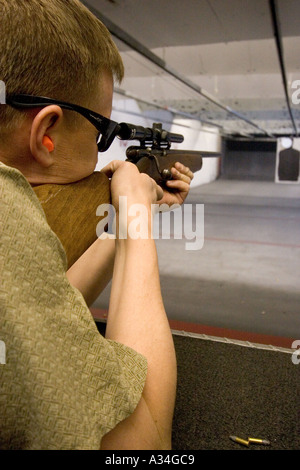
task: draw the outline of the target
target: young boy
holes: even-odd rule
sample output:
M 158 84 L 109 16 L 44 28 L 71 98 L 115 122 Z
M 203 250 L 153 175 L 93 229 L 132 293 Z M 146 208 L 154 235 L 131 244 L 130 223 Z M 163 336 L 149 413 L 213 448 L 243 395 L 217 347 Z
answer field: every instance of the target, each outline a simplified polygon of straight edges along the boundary
M 98 152 L 97 142 L 99 131 L 84 116 L 55 104 L 59 100 L 82 106 L 109 119 L 111 112 L 114 79 L 120 81 L 124 72 L 121 58 L 106 28 L 77 0 L 0 0 L 1 30 L 0 80 L 5 83 L 8 101 L 17 94 L 48 97 L 54 100 L 53 104 L 25 108 L 8 105 L 0 105 L 0 200 L 1 238 L 0 339 L 6 346 L 6 364 L 0 364 L 0 449 L 169 449 L 176 387 L 176 362 L 173 343 L 161 296 L 156 250 L 149 223 L 149 239 L 137 239 L 97 240 L 70 271 L 66 273 L 66 257 L 60 242 L 48 225 L 31 185 L 50 183 L 67 183 L 79 180 L 91 174 L 96 167 Z M 184 202 L 193 174 L 181 164 L 171 171 L 175 179 L 168 185 L 177 191 L 172 194 L 162 190 L 148 175 L 140 174 L 134 164 L 115 160 L 103 170 L 111 179 L 111 193 L 118 220 L 118 196 L 126 196 L 128 208 L 135 203 L 144 204 L 151 221 L 151 204 L 161 201 L 169 203 Z M 88 307 L 102 290 L 113 268 L 110 306 L 105 339 L 99 334 Z

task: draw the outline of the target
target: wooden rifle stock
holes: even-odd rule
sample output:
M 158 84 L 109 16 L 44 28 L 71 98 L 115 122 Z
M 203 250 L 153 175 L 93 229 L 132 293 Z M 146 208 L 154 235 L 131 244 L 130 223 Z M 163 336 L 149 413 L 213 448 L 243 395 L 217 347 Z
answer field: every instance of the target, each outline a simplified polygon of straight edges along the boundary
M 96 227 L 103 217 L 96 216 L 97 207 L 102 204 L 109 204 L 111 200 L 110 193 L 110 181 L 103 173 L 95 171 L 92 175 L 74 183 L 64 184 L 44 184 L 33 188 L 44 210 L 48 223 L 60 240 L 66 252 L 68 263 L 68 268 L 88 249 L 97 238 Z M 135 163 L 141 172 L 149 174 L 157 183 L 163 186 L 166 179 L 170 179 L 166 171 L 170 170 L 175 163 L 179 162 L 187 166 L 194 172 L 200 170 L 202 166 L 202 152 L 192 152 L 181 150 L 156 150 L 151 152 L 155 157 L 144 156 L 132 159 L 129 156 L 128 160 Z M 213 154 L 209 152 L 204 152 L 205 156 L 219 156 L 219 154 Z
M 96 216 L 97 207 L 101 204 L 110 203 L 110 181 L 102 172 L 95 172 L 88 177 L 74 183 L 64 184 L 46 184 L 34 187 L 32 187 L 39 199 L 46 216 L 48 223 L 60 240 L 66 252 L 68 264 L 68 268 L 72 266 L 77 259 L 88 249 L 97 238 L 96 229 L 97 224 L 103 217 Z
M 175 163 L 179 162 L 188 167 L 189 167 L 192 172 L 196 172 L 202 168 L 202 157 L 200 152 L 196 152 L 180 150 L 164 150 L 142 149 L 139 147 L 129 147 L 126 152 L 127 160 L 136 164 L 140 172 L 146 173 L 150 176 L 159 184 L 163 186 L 166 180 L 171 179 L 171 168 L 174 167 Z

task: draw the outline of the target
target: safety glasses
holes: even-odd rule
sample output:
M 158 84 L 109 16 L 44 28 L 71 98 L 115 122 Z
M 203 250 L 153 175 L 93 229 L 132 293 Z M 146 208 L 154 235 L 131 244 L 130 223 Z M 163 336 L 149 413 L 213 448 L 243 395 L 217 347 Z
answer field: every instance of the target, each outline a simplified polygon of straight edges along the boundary
M 50 105 L 56 105 L 61 107 L 61 108 L 77 112 L 88 120 L 98 131 L 97 140 L 97 144 L 99 152 L 103 152 L 108 149 L 120 130 L 120 127 L 118 123 L 107 118 L 95 112 L 83 107 L 65 102 L 45 97 L 35 96 L 24 94 L 8 95 L 5 103 L 13 107 L 20 108 L 33 108 L 44 107 Z

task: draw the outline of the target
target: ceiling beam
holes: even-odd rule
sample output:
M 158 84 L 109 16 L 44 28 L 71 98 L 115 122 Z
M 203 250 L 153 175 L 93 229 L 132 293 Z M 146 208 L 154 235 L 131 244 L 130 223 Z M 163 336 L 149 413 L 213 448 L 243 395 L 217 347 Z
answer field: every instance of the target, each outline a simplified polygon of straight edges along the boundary
M 99 19 L 103 22 L 113 36 L 117 38 L 134 50 L 149 60 L 164 71 L 203 97 L 228 113 L 247 123 L 251 126 L 259 130 L 264 134 L 270 137 L 274 137 L 274 136 L 241 114 L 235 111 L 222 103 L 216 98 L 193 82 L 166 64 L 162 59 L 152 52 L 106 17 L 100 13 L 97 9 L 90 5 L 86 0 L 82 1 L 91 12 Z
M 292 112 L 289 99 L 288 91 L 286 74 L 284 60 L 284 55 L 281 35 L 278 15 L 277 0 L 269 0 L 272 23 L 276 45 L 279 62 L 282 79 L 287 106 L 292 124 L 294 129 L 295 136 L 297 137 L 298 133 L 295 121 Z

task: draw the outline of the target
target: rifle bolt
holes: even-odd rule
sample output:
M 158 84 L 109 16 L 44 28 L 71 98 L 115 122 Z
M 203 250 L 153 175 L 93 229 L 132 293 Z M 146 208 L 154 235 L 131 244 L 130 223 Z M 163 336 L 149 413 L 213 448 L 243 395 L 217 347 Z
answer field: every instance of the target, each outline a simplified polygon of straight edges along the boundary
M 168 180 L 172 179 L 172 175 L 169 169 L 164 169 L 162 172 L 162 176 L 164 180 Z

